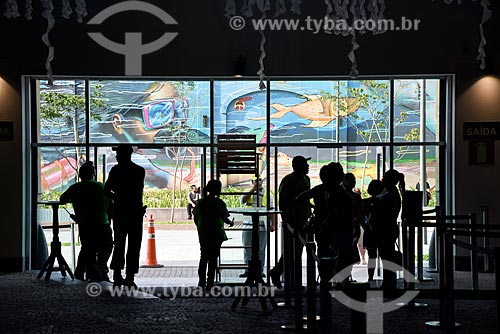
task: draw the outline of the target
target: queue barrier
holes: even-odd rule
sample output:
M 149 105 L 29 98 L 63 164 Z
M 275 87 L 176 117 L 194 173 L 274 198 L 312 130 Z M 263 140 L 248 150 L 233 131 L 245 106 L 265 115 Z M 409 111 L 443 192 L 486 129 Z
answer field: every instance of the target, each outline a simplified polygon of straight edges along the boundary
M 292 227 L 288 223 L 284 223 L 285 227 L 283 231 L 292 237 L 289 241 L 293 250 L 294 257 L 287 256 L 287 252 L 283 252 L 284 260 L 284 273 L 287 274 L 286 268 L 293 267 L 293 280 L 287 280 L 285 274 L 284 288 L 285 292 L 285 296 L 293 291 L 295 305 L 294 310 L 294 326 L 283 325 L 281 329 L 291 329 L 297 331 L 306 331 L 310 333 L 331 333 L 331 319 L 332 321 L 330 286 L 328 274 L 332 270 L 334 258 L 328 257 L 323 257 L 319 258 L 316 253 L 316 247 L 311 226 L 307 225 L 300 229 Z M 302 289 L 302 250 L 305 246 L 307 256 L 306 275 L 307 282 L 306 293 L 306 317 L 304 317 L 304 305 Z M 316 316 L 317 310 L 316 270 L 318 267 L 320 278 L 320 316 Z M 288 306 L 286 302 L 285 298 L 285 305 Z
M 430 210 L 422 211 L 420 216 L 408 216 L 403 219 L 402 232 L 405 257 L 403 263 L 405 275 L 415 273 L 415 232 L 427 227 L 435 227 L 436 234 L 437 262 L 439 276 L 439 289 L 418 289 L 421 298 L 430 299 L 439 299 L 440 310 L 439 321 L 428 321 L 425 325 L 438 326 L 447 333 L 454 333 L 457 325 L 455 321 L 455 299 L 496 300 L 498 325 L 500 331 L 500 247 L 492 249 L 483 246 L 489 244 L 489 238 L 500 238 L 500 226 L 492 224 L 477 224 L 477 216 L 472 213 L 460 215 L 442 215 L 440 207 Z M 299 230 L 284 222 L 284 234 L 288 233 L 290 239 L 284 238 L 284 244 L 291 243 L 292 252 L 283 252 L 285 281 L 284 280 L 285 298 L 293 291 L 295 302 L 294 327 L 281 326 L 285 329 L 293 329 L 297 331 L 317 332 L 326 333 L 331 332 L 332 316 L 331 308 L 332 304 L 328 279 L 320 279 L 320 309 L 319 328 L 317 324 L 316 308 L 317 304 L 316 277 L 316 271 L 318 267 L 321 278 L 328 276 L 324 275 L 332 270 L 334 258 L 319 258 L 316 254 L 316 246 L 313 240 L 312 231 L 308 226 Z M 471 256 L 471 273 L 472 289 L 454 289 L 454 261 L 453 246 L 469 249 Z M 480 253 L 494 256 L 496 290 L 479 290 L 478 259 Z M 307 253 L 307 266 L 306 317 L 304 317 L 304 303 L 302 289 L 302 250 L 304 246 Z M 414 280 L 404 277 L 404 291 L 416 290 Z M 485 241 L 482 246 L 477 245 L 477 237 L 483 237 Z M 421 247 L 417 245 L 417 259 L 421 258 Z M 457 239 L 456 237 L 469 237 L 469 242 Z M 293 274 L 287 280 L 286 272 Z M 422 238 L 417 235 L 418 242 L 423 242 Z M 436 216 L 424 216 L 434 212 Z M 352 311 L 351 318 L 357 315 Z M 420 268 L 419 275 L 424 271 Z M 351 322 L 351 326 L 357 325 Z
M 432 289 L 421 290 L 427 298 L 431 299 L 438 295 L 440 307 L 439 321 L 427 321 L 426 325 L 439 327 L 449 333 L 454 333 L 457 325 L 455 321 L 455 299 L 475 299 L 479 300 L 493 299 L 497 301 L 497 311 L 498 327 L 500 331 L 500 246 L 493 249 L 479 246 L 477 242 L 477 237 L 483 237 L 489 241 L 484 243 L 488 245 L 490 238 L 500 238 L 500 233 L 492 230 L 500 230 L 500 225 L 486 224 L 477 225 L 477 216 L 473 213 L 462 215 L 448 215 L 422 216 L 416 219 L 404 220 L 403 231 L 407 228 L 409 233 L 403 233 L 403 240 L 407 246 L 412 243 L 404 239 L 415 234 L 411 232 L 413 228 L 436 227 L 438 255 L 439 289 L 436 291 Z M 465 248 L 470 251 L 472 289 L 454 289 L 454 265 L 453 246 Z M 478 253 L 494 256 L 496 289 L 493 295 L 490 290 L 479 290 Z M 403 264 L 409 272 L 415 268 L 414 257 L 406 256 L 407 261 Z M 469 243 L 455 238 L 458 237 L 469 237 Z M 404 288 L 414 289 L 411 283 Z M 411 247 L 407 247 L 406 250 L 411 252 Z M 431 224 L 427 221 L 436 221 Z M 465 223 L 459 221 L 467 221 Z

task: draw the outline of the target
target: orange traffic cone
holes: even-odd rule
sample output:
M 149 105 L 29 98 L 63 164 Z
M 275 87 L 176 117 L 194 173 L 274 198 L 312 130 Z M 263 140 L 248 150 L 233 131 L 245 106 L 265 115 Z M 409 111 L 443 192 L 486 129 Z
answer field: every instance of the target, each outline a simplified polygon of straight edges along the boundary
M 152 213 L 149 220 L 148 221 L 148 228 L 147 233 L 148 231 L 147 250 L 147 255 L 146 264 L 140 267 L 149 268 L 159 268 L 163 267 L 163 265 L 159 264 L 156 258 L 156 253 L 155 232 L 155 228 L 154 221 Z

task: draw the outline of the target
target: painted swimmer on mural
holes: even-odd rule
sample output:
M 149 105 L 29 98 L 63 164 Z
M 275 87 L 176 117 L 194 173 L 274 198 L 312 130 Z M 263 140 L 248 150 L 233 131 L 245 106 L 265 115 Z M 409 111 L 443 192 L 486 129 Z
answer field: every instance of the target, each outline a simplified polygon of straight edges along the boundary
M 285 106 L 278 103 L 273 103 L 270 106 L 277 111 L 270 114 L 270 119 L 281 118 L 288 113 L 293 113 L 300 118 L 310 120 L 311 122 L 302 126 L 314 128 L 323 127 L 331 123 L 333 120 L 340 119 L 358 110 L 360 106 L 360 101 L 356 98 L 347 97 L 331 98 L 325 99 L 320 95 L 302 95 L 307 101 L 290 106 Z M 265 120 L 265 117 L 252 117 L 251 120 Z

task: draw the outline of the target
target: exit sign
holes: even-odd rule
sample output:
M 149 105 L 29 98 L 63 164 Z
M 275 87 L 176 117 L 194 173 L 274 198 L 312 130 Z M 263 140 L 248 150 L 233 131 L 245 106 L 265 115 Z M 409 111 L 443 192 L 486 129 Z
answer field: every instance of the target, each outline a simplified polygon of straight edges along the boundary
M 0 141 L 13 141 L 13 122 L 5 121 L 0 121 Z
M 464 140 L 475 140 L 479 139 L 484 140 L 500 140 L 500 122 L 464 122 Z

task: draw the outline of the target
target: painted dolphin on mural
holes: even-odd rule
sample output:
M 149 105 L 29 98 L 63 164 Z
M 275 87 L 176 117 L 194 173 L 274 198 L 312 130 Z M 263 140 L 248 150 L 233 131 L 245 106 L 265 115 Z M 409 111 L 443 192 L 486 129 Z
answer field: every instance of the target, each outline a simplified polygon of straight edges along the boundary
M 318 95 L 303 95 L 302 97 L 307 99 L 307 101 L 291 106 L 286 106 L 276 103 L 270 105 L 277 111 L 271 114 L 269 118 L 281 118 L 288 113 L 291 112 L 300 117 L 312 121 L 308 124 L 302 126 L 307 127 L 317 128 L 326 126 L 335 119 L 341 119 L 358 110 L 360 106 L 360 102 L 359 99 L 350 97 L 332 98 L 325 99 Z M 249 120 L 265 120 L 265 117 L 254 117 Z

